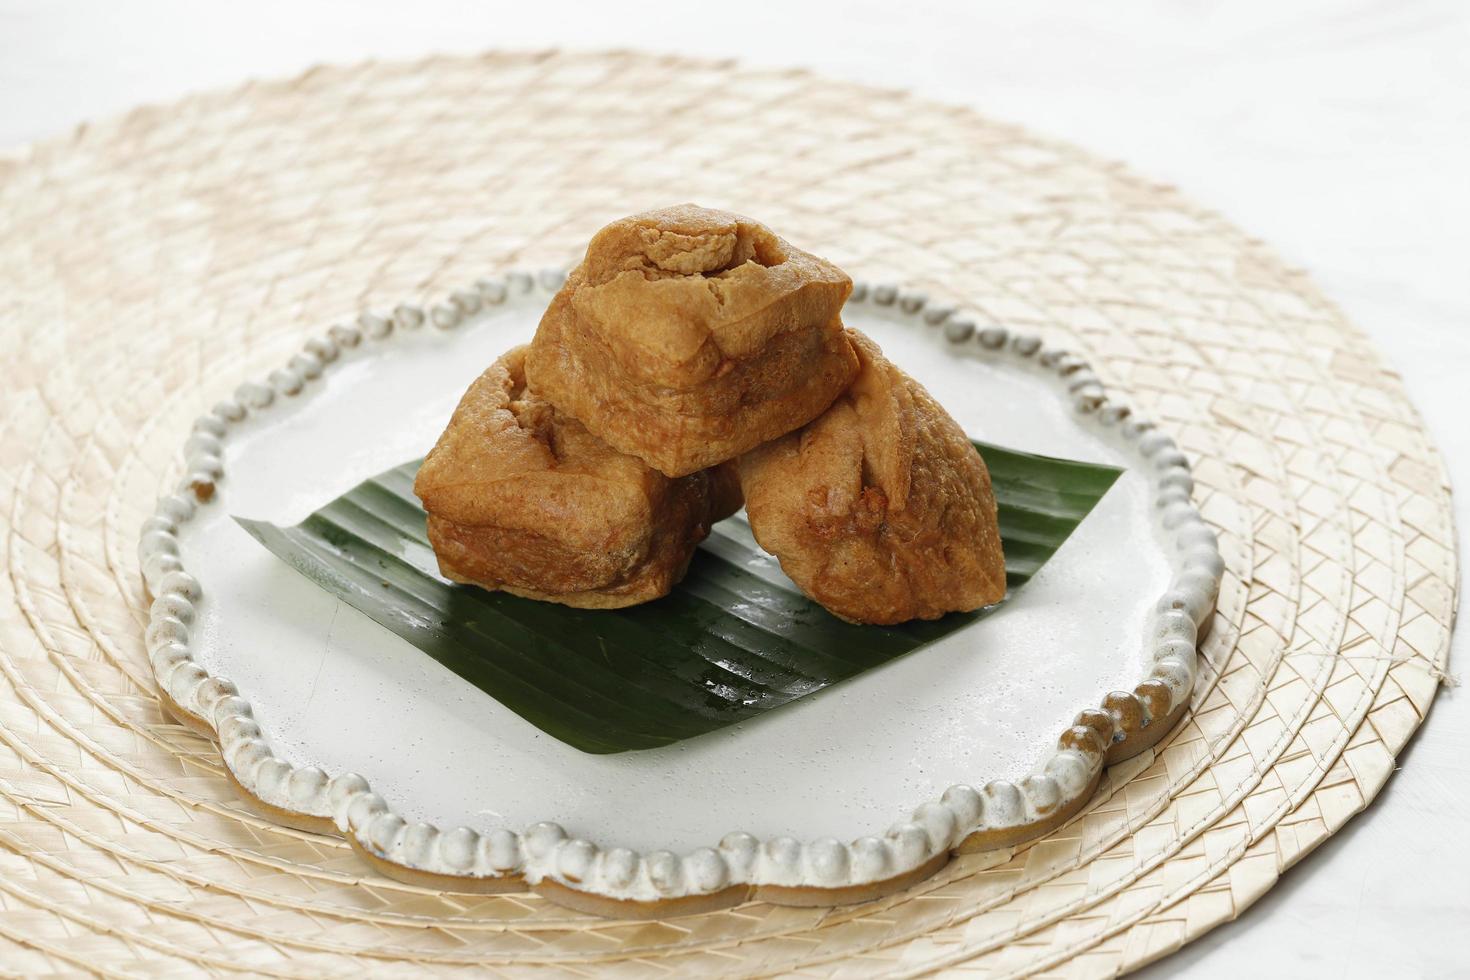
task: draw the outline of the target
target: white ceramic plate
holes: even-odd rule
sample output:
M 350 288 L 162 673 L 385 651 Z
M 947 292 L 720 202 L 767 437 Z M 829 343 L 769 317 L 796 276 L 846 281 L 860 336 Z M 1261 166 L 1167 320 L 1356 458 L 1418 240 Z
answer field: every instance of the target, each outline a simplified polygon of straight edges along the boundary
M 754 720 L 665 748 L 610 755 L 587 755 L 547 735 L 356 610 L 316 588 L 248 536 L 231 515 L 291 524 L 366 478 L 426 452 L 469 382 L 506 348 L 529 340 L 556 280 L 493 280 L 424 316 L 413 309 L 336 330 L 264 385 L 248 386 L 195 428 L 188 485 L 213 494 L 196 507 L 185 493 L 165 500 L 145 531 L 141 553 L 156 602 L 149 640 L 160 681 L 180 709 L 218 731 L 236 781 L 271 808 L 329 821 L 385 863 L 432 874 L 535 885 L 545 878 L 594 896 L 645 903 L 756 887 L 849 888 L 899 879 L 981 831 L 1037 824 L 1085 799 L 1103 758 L 1080 744 L 1058 751 L 1057 737 L 1081 710 L 1153 676 L 1155 697 L 1112 704 L 1111 741 L 1176 716 L 1193 681 L 1195 632 L 1218 586 L 1219 554 L 1188 500 L 1187 469 L 1173 444 L 1109 403 L 1082 363 L 999 331 L 980 336 L 957 314 L 925 308 L 921 298 L 862 286 L 844 316 L 935 395 L 971 436 L 1028 451 L 1126 466 L 1127 472 L 1042 572 L 996 613 L 919 651 Z M 912 832 L 916 806 L 940 799 Z

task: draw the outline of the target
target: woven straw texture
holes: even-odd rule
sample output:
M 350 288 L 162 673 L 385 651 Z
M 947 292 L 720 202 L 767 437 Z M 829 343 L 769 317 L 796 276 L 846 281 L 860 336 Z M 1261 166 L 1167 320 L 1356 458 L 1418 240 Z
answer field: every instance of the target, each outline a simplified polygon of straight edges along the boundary
M 1377 794 L 1443 678 L 1456 599 L 1452 519 L 1445 473 L 1395 375 L 1304 277 L 1218 217 L 1121 168 L 966 111 L 808 76 L 637 55 L 541 53 L 336 68 L 135 112 L 0 164 L 0 535 L 0 968 L 16 973 L 385 975 L 517 973 L 903 975 L 949 967 L 974 976 L 1114 974 L 1149 962 L 1238 913 Z M 1190 717 L 1155 749 L 1111 771 L 1083 816 L 1019 850 L 962 857 L 914 890 L 867 906 L 829 910 L 750 906 L 667 922 L 608 921 L 574 914 L 531 895 L 461 897 L 396 883 L 370 873 L 341 841 L 277 827 L 249 812 L 231 794 L 214 747 L 160 712 L 143 647 L 144 600 L 134 552 L 137 529 L 163 488 L 180 477 L 175 455 L 192 418 L 242 381 L 277 365 L 308 336 L 363 309 L 431 299 L 496 269 L 568 263 L 594 229 L 617 215 L 683 200 L 748 212 L 861 277 L 895 277 L 969 309 L 978 321 L 1032 330 L 1087 357 L 1104 379 L 1173 433 L 1196 467 L 1198 506 L 1218 529 L 1228 566 Z

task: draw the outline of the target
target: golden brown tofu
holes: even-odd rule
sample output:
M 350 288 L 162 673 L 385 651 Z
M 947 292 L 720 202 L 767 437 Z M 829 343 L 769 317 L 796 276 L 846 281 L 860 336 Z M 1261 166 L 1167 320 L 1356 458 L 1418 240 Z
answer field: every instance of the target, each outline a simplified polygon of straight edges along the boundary
M 807 423 L 825 409 L 856 375 L 857 364 L 839 315 L 852 287 L 849 277 L 830 263 L 790 245 L 759 223 L 729 213 L 687 205 L 643 213 L 617 221 L 599 231 L 542 318 L 526 363 L 531 388 L 614 448 L 637 457 L 666 475 L 678 477 L 724 462 Z
M 708 534 L 711 524 L 741 507 L 737 485 L 730 472 L 698 472 L 673 480 L 607 445 L 580 424 L 525 388 L 525 346 L 508 351 L 471 385 L 417 476 L 414 488 L 429 514 L 428 533 L 443 575 L 452 580 L 584 608 L 618 608 L 664 596 L 683 577 L 696 545 Z
M 853 330 L 848 332 L 862 366 L 856 382 L 819 417 L 804 427 L 743 456 L 738 463 L 747 514 L 756 540 L 778 558 L 784 571 L 804 592 L 840 618 L 857 623 L 890 624 L 972 610 L 997 602 L 1005 595 L 1005 571 L 994 496 L 985 464 L 962 430 L 925 389 L 886 359 L 872 341 Z

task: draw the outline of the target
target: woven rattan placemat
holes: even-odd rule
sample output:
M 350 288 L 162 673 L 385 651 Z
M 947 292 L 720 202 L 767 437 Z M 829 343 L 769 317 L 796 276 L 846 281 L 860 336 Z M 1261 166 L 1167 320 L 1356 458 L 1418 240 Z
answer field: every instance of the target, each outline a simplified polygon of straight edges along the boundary
M 6 574 L 0 578 L 0 969 L 21 973 L 375 975 L 514 972 L 536 966 L 567 974 L 909 974 L 950 966 L 977 974 L 1104 975 L 1142 965 L 1237 914 L 1377 793 L 1443 677 L 1456 598 L 1452 515 L 1444 471 L 1396 377 L 1305 277 L 1224 221 L 1120 167 L 962 110 L 808 76 L 641 55 L 541 53 L 334 68 L 137 112 L 0 162 L 0 517 Z M 859 276 L 896 276 L 970 309 L 978 321 L 1035 330 L 1087 357 L 1105 380 L 1171 429 L 1196 466 L 1198 504 L 1219 530 L 1228 568 L 1190 718 L 1156 749 L 1112 771 L 1086 814 L 1022 850 L 962 857 L 912 891 L 871 905 L 827 910 L 748 905 L 704 916 L 645 923 L 585 918 L 529 895 L 456 897 L 392 882 L 368 872 L 340 841 L 272 826 L 233 798 L 213 747 L 160 712 L 142 644 L 145 605 L 134 552 L 137 529 L 163 487 L 180 476 L 174 454 L 193 416 L 333 322 L 370 307 L 428 298 L 501 267 L 562 264 L 608 218 L 684 199 L 751 213 Z

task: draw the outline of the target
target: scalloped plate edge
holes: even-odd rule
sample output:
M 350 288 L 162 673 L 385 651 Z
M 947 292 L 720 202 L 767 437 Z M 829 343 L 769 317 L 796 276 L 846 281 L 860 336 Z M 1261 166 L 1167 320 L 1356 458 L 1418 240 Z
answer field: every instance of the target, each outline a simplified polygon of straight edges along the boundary
M 856 282 L 850 302 L 890 307 L 900 316 L 942 331 L 946 340 L 1030 362 L 1055 376 L 1078 414 L 1122 431 L 1151 476 L 1158 521 L 1173 545 L 1171 585 L 1154 607 L 1145 635 L 1152 661 L 1146 675 L 1131 691 L 1112 691 L 1059 735 L 1056 749 L 1033 774 L 1019 781 L 955 786 L 882 835 L 852 840 L 775 838 L 763 842 L 740 832 L 681 856 L 667 850 L 641 854 L 569 837 L 556 822 L 540 822 L 521 832 L 408 824 L 358 775 L 294 766 L 274 756 L 247 701 L 228 679 L 210 675 L 191 659 L 188 630 L 204 587 L 183 568 L 177 541 L 178 527 L 214 495 L 223 473 L 222 442 L 232 424 L 300 393 L 348 349 L 424 327 L 452 330 L 487 306 L 548 299 L 566 277 L 562 269 L 485 278 L 426 310 L 402 304 L 387 315 L 363 313 L 354 324 L 333 326 L 260 382 L 247 382 L 195 422 L 185 445 L 186 475 L 143 525 L 138 552 L 151 609 L 145 639 L 163 707 L 183 725 L 218 742 L 230 781 L 247 805 L 267 819 L 299 830 L 342 835 L 367 864 L 393 879 L 440 890 L 485 893 L 531 890 L 575 910 L 616 917 L 643 918 L 700 913 L 755 900 L 787 905 L 826 906 L 868 901 L 905 889 L 937 872 L 955 855 L 1017 846 L 1059 827 L 1087 806 L 1106 767 L 1150 749 L 1179 722 L 1188 708 L 1197 670 L 1197 644 L 1213 613 L 1223 570 L 1217 539 L 1190 500 L 1193 484 L 1188 462 L 1173 440 L 1109 395 L 1083 359 L 999 327 L 979 329 L 954 308 L 930 304 L 922 293 Z

